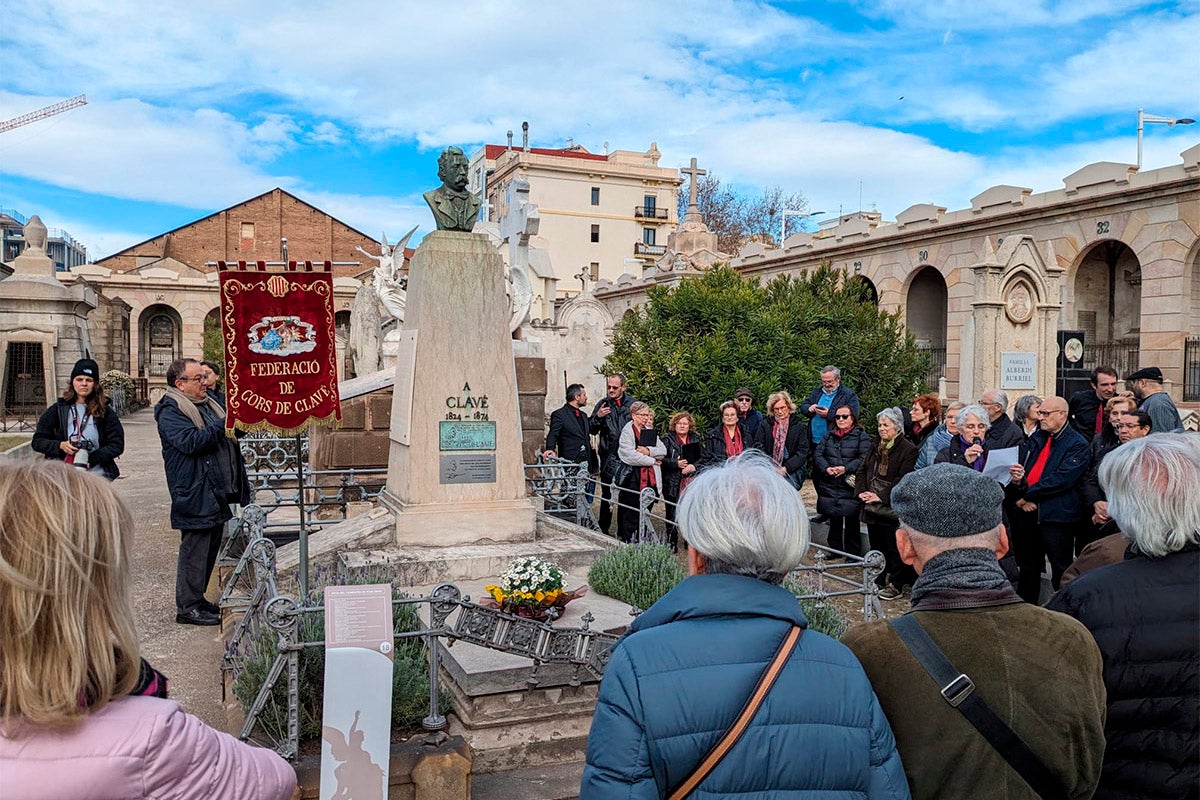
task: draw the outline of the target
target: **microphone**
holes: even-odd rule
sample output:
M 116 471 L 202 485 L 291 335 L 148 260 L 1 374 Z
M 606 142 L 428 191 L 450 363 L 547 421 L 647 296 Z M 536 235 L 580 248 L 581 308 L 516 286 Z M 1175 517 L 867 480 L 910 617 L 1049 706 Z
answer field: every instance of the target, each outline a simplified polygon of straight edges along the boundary
M 973 445 L 977 445 L 981 446 L 983 444 L 982 439 L 978 438 L 980 437 L 975 437 L 973 440 Z

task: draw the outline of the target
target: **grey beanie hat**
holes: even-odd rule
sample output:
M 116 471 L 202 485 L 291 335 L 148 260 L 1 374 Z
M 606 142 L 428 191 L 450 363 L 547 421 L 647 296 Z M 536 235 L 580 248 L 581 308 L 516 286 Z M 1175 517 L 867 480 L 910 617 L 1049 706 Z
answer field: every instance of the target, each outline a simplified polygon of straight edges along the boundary
M 998 482 L 964 466 L 947 463 L 939 463 L 907 474 L 891 491 L 891 504 L 904 526 L 915 531 L 942 538 L 953 538 L 973 535 L 994 529 L 1001 523 L 1004 492 Z

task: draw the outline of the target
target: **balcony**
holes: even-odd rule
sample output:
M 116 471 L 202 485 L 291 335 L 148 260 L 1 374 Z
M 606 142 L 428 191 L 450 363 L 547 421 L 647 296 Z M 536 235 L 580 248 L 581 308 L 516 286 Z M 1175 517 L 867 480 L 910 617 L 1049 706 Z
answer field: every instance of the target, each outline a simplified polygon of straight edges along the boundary
M 667 251 L 666 245 L 652 245 L 641 242 L 635 242 L 634 251 L 634 256 L 643 256 L 656 257 L 664 255 Z
M 667 221 L 669 217 L 668 209 L 649 206 L 640 205 L 634 207 L 634 217 L 638 219 L 663 221 Z

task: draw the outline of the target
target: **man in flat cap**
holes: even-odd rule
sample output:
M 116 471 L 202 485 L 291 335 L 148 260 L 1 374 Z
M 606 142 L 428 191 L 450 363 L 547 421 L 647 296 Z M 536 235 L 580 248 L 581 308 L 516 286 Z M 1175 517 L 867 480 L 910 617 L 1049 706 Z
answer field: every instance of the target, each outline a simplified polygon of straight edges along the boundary
M 1169 394 L 1163 388 L 1163 376 L 1161 371 L 1156 365 L 1139 369 L 1126 377 L 1126 385 L 1133 393 L 1139 403 L 1139 407 L 1150 415 L 1152 422 L 1152 432 L 1157 433 L 1167 433 L 1182 429 L 1182 421 L 1177 409 Z
M 1091 797 L 1098 781 L 1104 753 L 1105 696 L 1100 651 L 1085 627 L 1067 617 L 1021 601 L 997 561 L 1009 548 L 1001 510 L 1003 492 L 998 482 L 963 466 L 942 463 L 909 474 L 892 489 L 891 502 L 901 521 L 896 536 L 900 557 L 920 574 L 912 590 L 912 609 L 898 620 L 863 623 L 852 627 L 842 638 L 864 666 L 894 732 L 914 800 L 925 798 L 984 798 Z M 982 734 L 974 719 L 996 720 L 1004 730 Z

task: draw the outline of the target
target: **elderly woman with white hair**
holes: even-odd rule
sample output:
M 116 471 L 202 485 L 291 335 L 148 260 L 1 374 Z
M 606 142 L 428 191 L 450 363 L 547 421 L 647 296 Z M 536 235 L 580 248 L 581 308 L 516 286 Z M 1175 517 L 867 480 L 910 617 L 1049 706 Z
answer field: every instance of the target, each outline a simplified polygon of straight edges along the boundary
M 681 499 L 676 521 L 689 548 L 689 576 L 636 619 L 611 652 L 599 693 L 580 794 L 581 800 L 605 798 L 662 798 L 689 791 L 706 798 L 802 796 L 809 798 L 909 798 L 909 792 L 891 730 L 861 666 L 845 646 L 810 629 L 794 595 L 778 584 L 799 564 L 809 545 L 809 523 L 800 497 L 767 456 L 752 451 L 701 472 Z
M 856 477 L 855 489 L 864 504 L 862 518 L 867 526 L 870 547 L 881 552 L 885 558 L 885 569 L 875 580 L 880 589 L 879 598 L 886 600 L 895 600 L 902 596 L 904 589 L 914 583 L 917 576 L 913 568 L 901 560 L 895 537 L 899 519 L 890 505 L 890 490 L 906 475 L 914 470 L 918 454 L 917 448 L 903 436 L 903 415 L 900 407 L 886 408 L 877 415 L 878 439 Z
M 1194 797 L 1200 780 L 1200 618 L 1200 502 L 1196 499 L 1200 480 L 1200 435 L 1163 433 L 1127 442 L 1107 455 L 1099 468 L 1099 478 L 1108 498 L 1108 513 L 1133 544 L 1123 561 L 1084 573 L 1055 596 L 1046 607 L 1075 617 L 1091 631 L 1102 653 L 1108 702 L 1104 762 L 1095 798 L 1154 797 Z
M 950 443 L 939 452 L 935 458 L 935 463 L 950 463 L 970 468 L 982 473 L 987 461 L 988 445 L 985 438 L 991 425 L 987 411 L 982 405 L 972 404 L 961 408 L 956 415 L 957 433 L 951 437 Z

